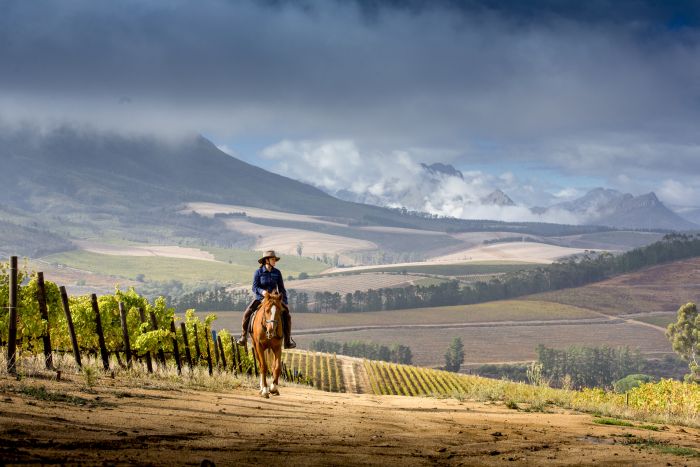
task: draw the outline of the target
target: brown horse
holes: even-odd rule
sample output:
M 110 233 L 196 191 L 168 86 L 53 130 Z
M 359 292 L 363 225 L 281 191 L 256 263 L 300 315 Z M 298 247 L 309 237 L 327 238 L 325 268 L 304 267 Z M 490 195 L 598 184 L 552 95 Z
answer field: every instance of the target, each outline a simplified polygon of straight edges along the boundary
M 254 317 L 253 328 L 251 335 L 252 341 L 260 371 L 260 394 L 268 399 L 270 394 L 279 395 L 278 382 L 281 371 L 281 357 L 283 341 L 283 329 L 281 319 L 284 306 L 279 293 L 273 292 L 265 296 Z M 274 353 L 274 361 L 272 371 L 273 381 L 268 389 L 267 382 L 267 362 L 264 352 L 269 349 Z

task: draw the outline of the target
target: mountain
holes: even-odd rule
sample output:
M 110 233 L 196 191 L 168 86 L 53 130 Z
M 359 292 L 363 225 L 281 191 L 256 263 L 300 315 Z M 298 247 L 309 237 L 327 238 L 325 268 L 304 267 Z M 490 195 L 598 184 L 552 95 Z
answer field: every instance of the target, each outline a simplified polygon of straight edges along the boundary
M 514 206 L 516 205 L 513 201 L 509 196 L 499 189 L 497 189 L 485 197 L 481 198 L 481 203 L 485 205 L 506 206 Z
M 700 225 L 700 208 L 691 208 L 693 209 L 688 209 L 681 211 L 676 211 L 680 216 L 689 221 Z
M 434 163 L 430 165 L 424 163 L 420 163 L 421 167 L 428 173 L 432 175 L 437 175 L 452 176 L 457 177 L 463 180 L 464 178 L 462 172 L 453 167 L 452 165 L 439 163 Z
M 597 188 L 590 191 L 580 198 L 572 201 L 560 203 L 545 209 L 539 208 L 536 212 L 557 209 L 565 210 L 575 214 L 589 225 L 601 225 L 618 228 L 633 229 L 693 230 L 700 227 L 696 224 L 688 221 L 666 207 L 653 192 L 638 196 L 609 189 Z
M 151 136 L 127 136 L 111 133 L 85 131 L 64 127 L 47 133 L 26 129 L 19 131 L 0 130 L 0 219 L 11 224 L 2 228 L 13 234 L 0 239 L 0 251 L 10 247 L 1 243 L 6 238 L 22 239 L 21 227 L 57 234 L 60 238 L 52 238 L 51 243 L 63 248 L 61 238 L 96 238 L 107 236 L 136 241 L 169 242 L 209 242 L 213 244 L 242 245 L 244 236 L 227 231 L 221 220 L 180 215 L 182 203 L 210 202 L 263 208 L 293 213 L 323 216 L 348 225 L 375 225 L 439 231 L 472 231 L 495 230 L 550 235 L 588 231 L 582 227 L 532 223 L 511 224 L 497 221 L 445 218 L 341 200 L 314 187 L 246 163 L 221 151 L 201 135 L 167 140 Z M 426 187 L 434 187 L 444 177 L 455 177 L 448 166 L 433 165 L 425 171 Z M 398 196 L 406 195 L 407 187 L 394 190 Z
M 0 182 L 4 188 L 0 194 L 0 202 L 34 212 L 43 212 L 49 209 L 53 212 L 70 211 L 78 206 L 129 210 L 139 207 L 170 205 L 194 200 L 238 204 L 299 212 L 312 211 L 323 216 L 353 210 L 353 206 L 336 199 L 311 186 L 264 170 L 227 155 L 203 137 L 182 138 L 178 141 L 163 141 L 153 137 L 128 137 L 106 134 L 82 133 L 74 129 L 64 128 L 43 136 L 30 132 L 0 135 L 0 160 L 4 169 L 0 172 Z

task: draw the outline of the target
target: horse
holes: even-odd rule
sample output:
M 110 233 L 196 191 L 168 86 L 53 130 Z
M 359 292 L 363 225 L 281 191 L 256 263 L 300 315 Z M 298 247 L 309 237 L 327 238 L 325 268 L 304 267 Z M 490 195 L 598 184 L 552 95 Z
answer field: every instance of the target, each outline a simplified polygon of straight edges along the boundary
M 252 343 L 259 366 L 260 372 L 260 395 L 268 399 L 270 394 L 279 395 L 278 383 L 281 372 L 281 358 L 283 342 L 283 328 L 281 322 L 283 307 L 281 294 L 272 291 L 265 296 L 254 317 L 251 335 Z M 274 357 L 272 372 L 273 381 L 268 389 L 267 382 L 267 362 L 264 352 L 269 349 L 273 351 Z

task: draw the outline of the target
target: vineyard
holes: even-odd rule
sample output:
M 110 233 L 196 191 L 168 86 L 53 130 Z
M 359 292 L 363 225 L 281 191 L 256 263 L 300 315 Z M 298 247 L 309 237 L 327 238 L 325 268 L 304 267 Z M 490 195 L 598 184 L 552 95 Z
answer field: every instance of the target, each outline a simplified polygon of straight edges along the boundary
M 283 361 L 290 375 L 292 380 L 311 385 L 317 389 L 329 392 L 346 392 L 343 376 L 336 355 L 324 353 L 297 351 L 285 351 L 283 354 Z
M 10 266 L 0 263 L 0 346 L 7 346 L 8 371 L 15 374 L 22 358 L 42 355 L 47 370 L 57 369 L 54 364 L 54 355 L 72 354 L 78 368 L 82 368 L 82 356 L 86 354 L 101 359 L 104 371 L 114 370 L 115 365 L 123 369 L 130 369 L 137 365 L 146 368 L 150 374 L 156 369 L 165 369 L 173 362 L 179 375 L 186 364 L 192 372 L 196 366 L 208 368 L 209 374 L 227 372 L 234 374 L 258 374 L 257 364 L 247 347 L 237 345 L 232 334 L 225 329 L 213 330 L 212 323 L 217 319 L 214 313 L 200 319 L 193 310 L 187 310 L 183 317 L 176 316 L 173 308 L 168 308 L 162 296 L 152 302 L 136 293 L 132 287 L 126 291 L 116 290 L 114 294 L 69 297 L 65 288 L 44 280 L 42 272 L 30 274 L 18 270 L 15 257 Z M 340 387 L 334 375 L 330 387 Z M 285 371 L 283 377 L 291 379 L 291 375 Z
M 545 385 L 533 385 L 460 374 L 444 371 L 397 364 L 364 360 L 364 367 L 368 375 L 372 392 L 377 395 L 390 395 L 447 397 L 487 401 L 501 401 L 515 408 L 520 407 L 529 411 L 546 411 L 548 406 L 554 406 L 613 416 L 619 416 L 665 423 L 680 423 L 692 426 L 700 426 L 700 385 L 694 383 L 669 380 L 643 384 L 623 394 L 601 389 L 591 389 L 575 390 L 555 389 Z

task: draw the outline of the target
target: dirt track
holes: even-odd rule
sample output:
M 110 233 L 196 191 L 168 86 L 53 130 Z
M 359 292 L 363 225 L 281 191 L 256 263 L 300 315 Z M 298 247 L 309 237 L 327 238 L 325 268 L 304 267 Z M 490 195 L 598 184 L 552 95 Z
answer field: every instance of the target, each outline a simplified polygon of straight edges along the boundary
M 591 415 L 560 412 L 551 414 L 527 413 L 496 405 L 451 400 L 324 393 L 306 388 L 283 387 L 281 396 L 267 400 L 260 398 L 254 389 L 241 387 L 228 393 L 134 389 L 117 385 L 98 389 L 91 393 L 79 392 L 75 384 L 67 382 L 26 381 L 20 383 L 4 379 L 0 403 L 1 460 L 5 463 L 117 463 L 171 465 L 199 465 L 205 458 L 217 464 L 354 465 L 380 464 L 387 465 L 543 465 L 692 465 L 695 459 L 661 452 L 632 443 L 648 438 L 693 448 L 700 449 L 700 430 L 668 427 L 657 433 L 636 428 L 594 425 Z M 19 393 L 20 385 L 46 385 L 49 393 L 78 396 L 83 400 L 53 402 Z

